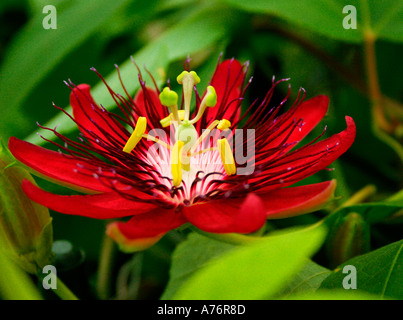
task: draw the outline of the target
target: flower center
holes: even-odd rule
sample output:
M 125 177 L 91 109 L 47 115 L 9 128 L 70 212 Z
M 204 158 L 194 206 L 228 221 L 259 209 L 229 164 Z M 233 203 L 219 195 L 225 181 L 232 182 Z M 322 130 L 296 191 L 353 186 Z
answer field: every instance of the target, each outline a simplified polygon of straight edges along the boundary
M 225 119 L 219 120 L 214 120 L 203 132 L 200 136 L 194 126 L 202 117 L 207 107 L 214 107 L 217 103 L 217 95 L 213 86 L 208 86 L 207 91 L 201 102 L 196 116 L 190 120 L 190 108 L 194 87 L 201 81 L 195 71 L 183 71 L 177 78 L 177 82 L 183 86 L 183 100 L 184 110 L 178 110 L 178 94 L 166 86 L 158 96 L 162 105 L 168 107 L 171 113 L 166 118 L 159 120 L 163 128 L 173 125 L 175 129 L 175 144 L 171 146 L 160 140 L 145 133 L 147 122 L 146 117 L 139 117 L 134 130 L 123 149 L 124 152 L 130 153 L 142 138 L 147 138 L 171 150 L 171 157 L 170 162 L 173 179 L 173 186 L 178 187 L 182 181 L 182 170 L 186 171 L 190 171 L 190 158 L 205 152 L 218 151 L 225 171 L 227 175 L 232 175 L 236 174 L 236 168 L 234 159 L 231 148 L 226 138 L 217 140 L 217 146 L 195 152 L 196 150 L 206 137 L 208 137 L 213 129 L 226 130 L 231 126 L 231 122 Z

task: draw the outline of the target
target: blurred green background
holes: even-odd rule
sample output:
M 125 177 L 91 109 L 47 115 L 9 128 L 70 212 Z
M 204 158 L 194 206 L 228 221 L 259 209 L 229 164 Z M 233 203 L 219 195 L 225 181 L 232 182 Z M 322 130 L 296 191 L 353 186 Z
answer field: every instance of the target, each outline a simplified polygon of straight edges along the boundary
M 402 188 L 402 110 L 403 88 L 401 78 L 403 67 L 401 60 L 403 53 L 403 1 L 384 1 L 242 0 L 201 1 L 179 0 L 102 0 L 92 1 L 70 0 L 2 0 L 0 4 L 0 138 L 6 142 L 11 135 L 51 148 L 38 137 L 36 122 L 51 127 L 58 125 L 58 131 L 75 138 L 78 133 L 69 119 L 52 106 L 52 102 L 59 106 L 68 108 L 70 91 L 62 82 L 70 78 L 75 84 L 87 83 L 92 86 L 95 99 L 110 110 L 114 101 L 91 68 L 95 67 L 116 91 L 121 92 L 114 65 L 119 64 L 125 84 L 133 94 L 138 87 L 137 71 L 130 61 L 131 54 L 140 67 L 146 66 L 154 75 L 159 85 L 179 74 L 188 55 L 190 56 L 192 69 L 196 69 L 202 79 L 201 86 L 206 86 L 214 70 L 219 56 L 250 62 L 249 76 L 254 76 L 243 107 L 258 97 L 262 98 L 270 87 L 273 74 L 277 79 L 291 78 L 292 91 L 289 102 L 294 101 L 301 86 L 307 90 L 307 99 L 321 93 L 330 96 L 329 113 L 311 136 L 315 137 L 328 125 L 327 136 L 345 129 L 344 115 L 353 116 L 357 126 L 357 138 L 351 149 L 334 164 L 335 171 L 322 172 L 308 179 L 311 183 L 334 177 L 338 179 L 337 195 L 344 199 L 368 184 L 376 185 L 377 191 L 371 200 L 382 200 Z M 158 298 L 168 278 L 171 251 L 184 236 L 180 231 L 171 233 L 157 245 L 130 261 L 131 257 L 117 252 L 117 267 L 126 263 L 126 273 L 119 278 L 125 283 L 136 272 L 142 274 L 141 293 L 143 298 Z M 77 217 L 67 216 L 52 212 L 54 220 L 55 239 L 67 239 L 86 252 L 87 260 L 87 271 L 91 278 L 95 273 L 106 222 Z M 343 7 L 349 3 L 357 8 L 357 29 L 343 29 Z M 57 8 L 57 29 L 44 29 L 42 23 L 47 14 L 41 10 L 49 3 Z M 390 233 L 386 226 L 379 226 L 374 246 L 379 246 L 394 240 L 396 230 Z M 277 226 L 311 223 L 318 219 L 314 215 L 278 222 Z M 277 103 L 287 94 L 287 83 L 278 87 L 271 103 Z M 38 179 L 39 184 L 48 190 L 63 193 L 68 191 Z M 371 87 L 367 75 L 377 70 L 377 87 Z M 368 60 L 374 53 L 375 61 Z M 51 137 L 42 130 L 41 134 Z M 139 270 L 139 258 L 142 262 Z

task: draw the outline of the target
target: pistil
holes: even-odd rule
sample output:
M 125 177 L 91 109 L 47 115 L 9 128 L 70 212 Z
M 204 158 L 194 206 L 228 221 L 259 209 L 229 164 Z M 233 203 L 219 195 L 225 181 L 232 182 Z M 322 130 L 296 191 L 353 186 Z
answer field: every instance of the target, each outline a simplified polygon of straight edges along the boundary
M 189 120 L 190 112 L 190 108 L 193 89 L 194 85 L 198 84 L 200 81 L 200 79 L 196 73 L 196 72 L 192 71 L 188 72 L 189 71 L 183 71 L 177 78 L 178 83 L 183 85 L 183 89 L 184 105 L 185 115 L 184 120 Z

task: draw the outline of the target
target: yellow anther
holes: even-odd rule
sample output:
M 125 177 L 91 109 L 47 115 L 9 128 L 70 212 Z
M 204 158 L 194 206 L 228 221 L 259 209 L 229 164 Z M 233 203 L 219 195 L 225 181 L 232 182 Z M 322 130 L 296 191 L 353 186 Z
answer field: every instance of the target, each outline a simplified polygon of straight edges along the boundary
M 231 122 L 229 120 L 223 119 L 222 119 L 217 126 L 218 129 L 220 130 L 224 130 L 228 129 L 231 125 Z
M 191 72 L 185 71 L 184 71 L 179 75 L 177 77 L 177 81 L 179 84 L 183 84 L 185 80 L 186 81 L 190 81 L 184 79 L 189 79 L 192 81 L 193 85 L 200 83 L 200 79 L 196 72 L 194 71 L 189 71 Z
M 205 103 L 207 107 L 213 107 L 216 105 L 217 101 L 217 95 L 215 90 L 213 86 L 208 86 L 207 89 L 207 93 L 205 97 Z
M 160 94 L 159 97 L 161 104 L 168 107 L 175 106 L 177 105 L 178 97 L 177 93 L 176 92 L 171 90 L 167 87 L 166 86 Z
M 177 141 L 173 147 L 171 153 L 171 170 L 173 178 L 173 185 L 176 187 L 180 185 L 182 180 L 182 165 L 181 163 L 182 149 L 185 143 L 181 141 Z
M 227 140 L 228 139 L 223 138 L 218 140 L 217 143 L 218 148 L 224 168 L 227 175 L 234 175 L 236 172 L 236 168 L 234 158 L 232 153 L 231 148 Z
M 167 127 L 171 124 L 172 116 L 172 112 L 170 115 L 160 120 L 160 123 L 163 128 Z
M 147 118 L 145 117 L 139 117 L 134 130 L 132 134 L 126 143 L 126 144 L 123 149 L 124 152 L 129 153 L 132 151 L 141 139 L 143 134 L 144 134 L 147 126 Z
M 166 117 L 159 121 L 164 128 L 169 126 L 174 119 L 173 113 L 170 113 L 170 115 Z M 185 112 L 185 110 L 178 110 L 178 115 L 180 120 L 184 120 Z

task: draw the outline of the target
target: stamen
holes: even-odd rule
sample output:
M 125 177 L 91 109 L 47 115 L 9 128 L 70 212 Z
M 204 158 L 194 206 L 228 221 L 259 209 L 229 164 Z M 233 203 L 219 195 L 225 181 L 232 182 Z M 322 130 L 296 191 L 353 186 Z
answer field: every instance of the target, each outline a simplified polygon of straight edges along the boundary
M 224 130 L 228 129 L 231 125 L 231 122 L 229 120 L 223 119 L 222 119 L 217 126 L 218 129 L 220 130 Z
M 213 107 L 216 105 L 217 101 L 217 95 L 215 90 L 213 86 L 208 86 L 207 88 L 207 92 L 200 105 L 197 115 L 189 122 L 193 124 L 197 122 L 202 116 L 207 106 L 208 107 Z
M 143 134 L 142 137 L 155 142 L 168 149 L 170 149 L 170 145 L 169 145 L 163 141 L 148 134 Z
M 195 143 L 190 150 L 191 154 L 194 153 L 194 152 L 199 145 L 210 133 L 218 124 L 219 122 L 219 120 L 214 120 L 203 132 L 201 136 L 197 139 Z
M 189 71 L 183 71 L 177 78 L 178 83 L 183 85 L 184 106 L 185 112 L 185 119 L 183 120 L 189 120 L 190 112 L 190 107 L 193 88 L 193 86 L 199 83 L 200 79 L 196 73 L 196 72 L 192 71 L 188 72 Z
M 173 91 L 169 89 L 171 88 L 165 87 L 161 93 L 160 92 L 159 98 L 162 105 L 167 107 L 170 108 L 172 117 L 174 121 L 175 124 L 181 123 L 177 105 L 178 97 L 177 92 Z M 164 120 L 163 118 L 162 121 Z
M 212 151 L 216 151 L 220 150 L 216 147 L 209 147 L 211 148 L 204 149 L 197 152 L 191 154 L 190 157 L 191 157 L 201 154 Z
M 218 140 L 217 143 L 218 148 L 224 168 L 228 176 L 229 175 L 234 175 L 236 172 L 236 168 L 234 158 L 232 153 L 231 148 L 227 140 L 228 139 L 223 138 Z
M 161 120 L 160 121 L 161 124 L 163 128 L 167 127 L 174 121 L 173 114 L 174 113 L 169 113 L 171 114 Z M 185 112 L 185 110 L 178 110 L 178 114 L 179 118 L 181 121 L 184 120 Z
M 173 178 L 173 185 L 176 187 L 180 185 L 182 180 L 182 170 L 181 159 L 182 149 L 185 143 L 179 140 L 175 143 L 175 144 L 172 150 L 171 155 L 171 170 Z
M 133 150 L 140 140 L 145 132 L 147 124 L 147 118 L 145 117 L 139 117 L 134 130 L 132 134 L 126 143 L 126 144 L 123 149 L 124 152 L 129 153 Z

